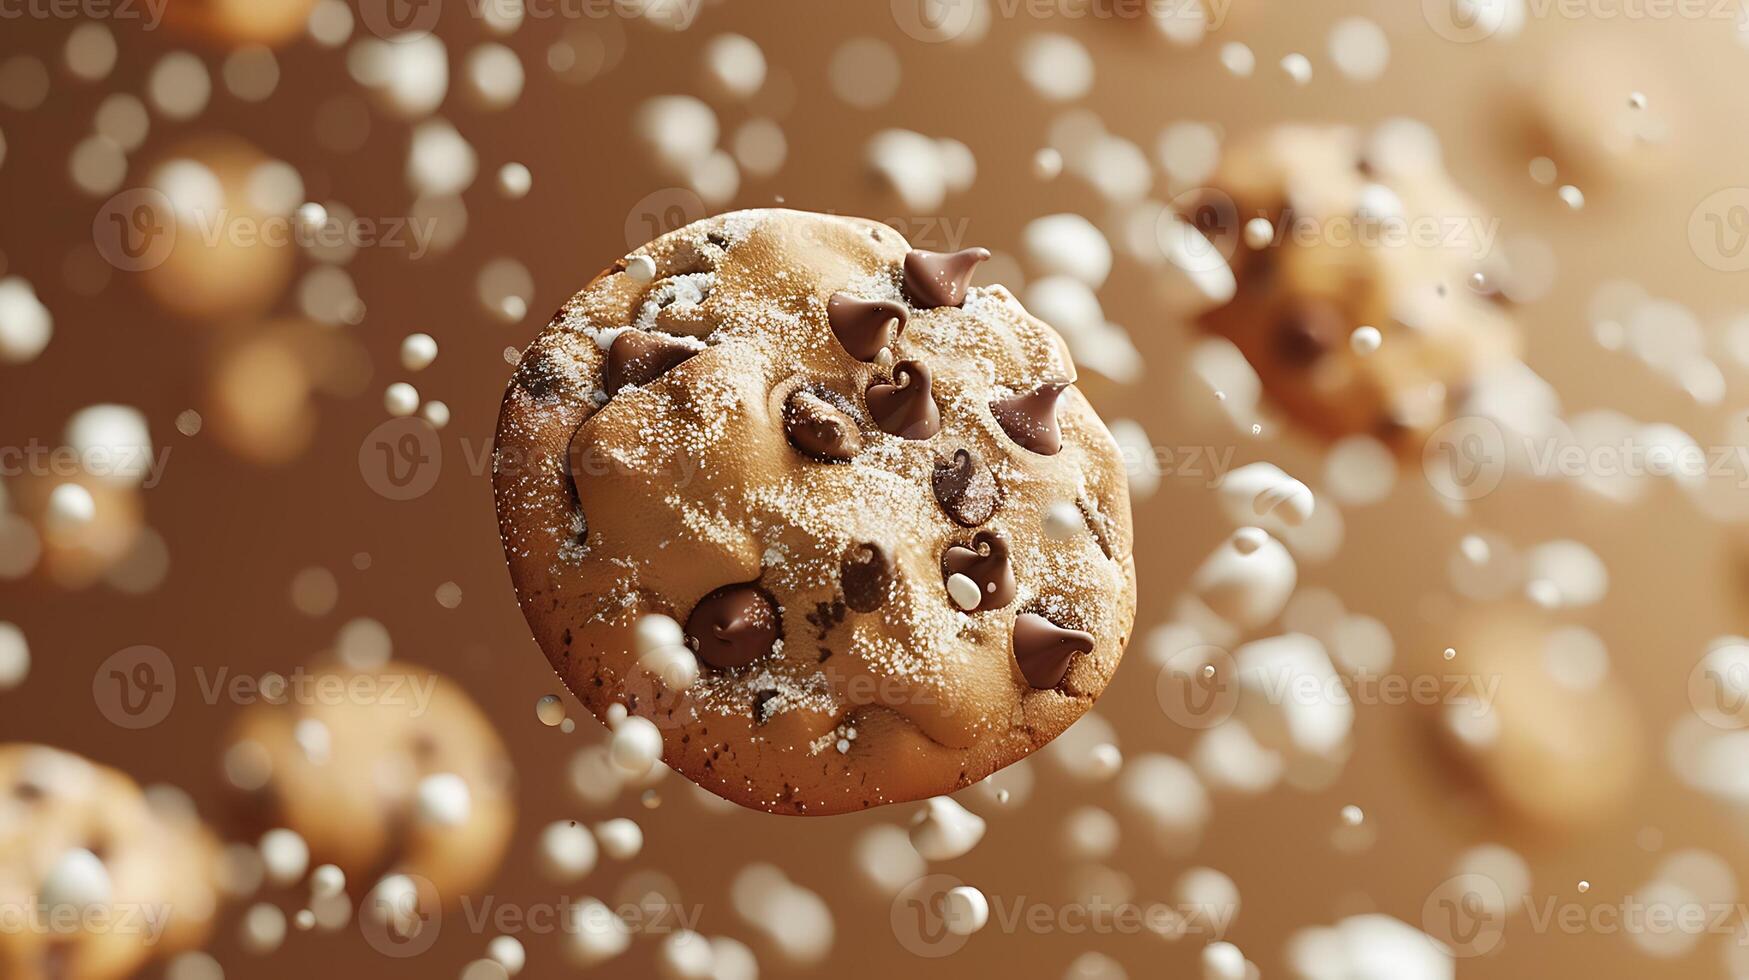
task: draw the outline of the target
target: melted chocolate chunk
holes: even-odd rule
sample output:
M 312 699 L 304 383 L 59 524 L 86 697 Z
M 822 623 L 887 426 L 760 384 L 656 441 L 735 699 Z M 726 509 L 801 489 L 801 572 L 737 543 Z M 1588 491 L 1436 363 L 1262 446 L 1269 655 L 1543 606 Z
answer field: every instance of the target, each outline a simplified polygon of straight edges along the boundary
M 703 598 L 689 615 L 685 633 L 701 660 L 717 669 L 730 669 L 745 666 L 772 650 L 780 635 L 780 626 L 775 603 L 758 587 L 751 584 L 736 584 L 720 588 Z
M 828 319 L 834 334 L 847 352 L 859 361 L 870 362 L 903 331 L 909 313 L 904 306 L 896 302 L 877 300 L 861 300 L 843 292 L 833 294 L 828 303 Z
M 1274 351 L 1277 358 L 1285 364 L 1295 367 L 1309 366 L 1330 351 L 1344 335 L 1342 316 L 1330 304 L 1319 302 L 1304 305 L 1288 312 L 1277 324 L 1274 339 Z
M 965 575 L 978 585 L 981 601 L 975 608 L 967 611 L 980 611 L 1004 607 L 1013 601 L 1017 590 L 1010 557 L 1008 539 L 999 532 L 987 529 L 974 536 L 972 547 L 955 546 L 948 549 L 942 561 L 944 579 L 957 574 Z
M 789 396 L 784 409 L 784 429 L 789 441 L 799 451 L 820 461 L 841 462 L 854 458 L 862 449 L 863 441 L 860 427 L 849 414 L 813 392 L 801 388 Z
M 900 361 L 893 369 L 896 384 L 876 383 L 867 388 L 866 398 L 870 411 L 879 427 L 886 432 L 906 439 L 921 440 L 934 436 L 941 428 L 940 414 L 932 395 L 932 374 L 926 365 L 917 361 Z
M 620 333 L 609 348 L 606 369 L 606 385 L 609 396 L 615 395 L 622 387 L 643 385 L 655 380 L 699 351 L 671 337 L 628 328 Z
M 861 543 L 851 547 L 841 562 L 841 583 L 846 605 L 855 612 L 866 613 L 875 611 L 883 605 L 897 576 L 896 566 L 892 555 L 878 544 Z
M 932 477 L 934 495 L 944 512 L 958 524 L 968 527 L 980 526 L 993 515 L 998 504 L 999 490 L 993 475 L 981 459 L 968 449 L 958 449 L 950 460 L 937 457 Z
M 1052 689 L 1062 683 L 1074 655 L 1090 653 L 1096 645 L 1093 636 L 1083 631 L 1065 629 L 1036 614 L 1024 613 L 1016 618 L 1013 636 L 1013 648 L 1016 661 L 1030 686 L 1036 689 Z
M 905 293 L 918 308 L 958 307 L 963 303 L 970 280 L 977 266 L 990 258 L 990 252 L 983 248 L 970 248 L 950 253 L 941 253 L 919 250 L 909 251 L 904 259 L 903 276 Z
M 1055 455 L 1061 450 L 1061 434 L 1057 419 L 1057 407 L 1061 395 L 1069 385 L 1063 382 L 1047 382 L 1031 392 L 992 403 L 991 410 L 997 421 L 1010 438 L 1027 450 L 1043 455 Z

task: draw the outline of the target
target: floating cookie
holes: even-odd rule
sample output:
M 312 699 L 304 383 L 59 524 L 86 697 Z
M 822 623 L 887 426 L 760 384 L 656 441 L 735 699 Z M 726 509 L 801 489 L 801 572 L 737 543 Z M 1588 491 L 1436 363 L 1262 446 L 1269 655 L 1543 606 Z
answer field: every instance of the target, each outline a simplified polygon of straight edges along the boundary
M 0 746 L 0 902 L 15 918 L 0 933 L 0 975 L 13 980 L 114 980 L 133 975 L 149 962 L 202 944 L 210 931 L 217 908 L 218 841 L 193 815 L 155 804 L 128 776 L 60 750 L 37 745 L 13 743 Z
M 1200 317 L 1203 327 L 1234 342 L 1257 372 L 1269 396 L 1303 426 L 1330 437 L 1369 433 L 1404 451 L 1419 451 L 1426 435 L 1459 411 L 1478 380 L 1517 361 L 1520 343 L 1516 328 L 1498 300 L 1474 280 L 1492 251 L 1497 225 L 1454 185 L 1420 131 L 1382 129 L 1369 138 L 1349 127 L 1282 126 L 1230 148 L 1210 188 L 1190 201 L 1185 216 L 1228 258 L 1238 285 L 1235 297 Z
M 427 669 L 392 663 L 367 671 L 329 665 L 292 678 L 278 704 L 264 701 L 243 713 L 227 745 L 227 771 L 247 797 L 254 831 L 283 826 L 300 834 L 309 846 L 312 862 L 337 864 L 351 883 L 364 891 L 389 874 L 410 874 L 428 881 L 440 899 L 451 902 L 485 883 L 498 867 L 514 825 L 513 774 L 503 744 L 487 719 L 459 685 Z
M 497 435 L 496 490 L 501 532 L 519 600 L 536 639 L 565 682 L 600 718 L 616 705 L 659 726 L 666 763 L 726 799 L 775 813 L 830 814 L 951 793 L 1045 745 L 1090 707 L 1110 679 L 1130 634 L 1135 604 L 1129 501 L 1120 452 L 1082 395 L 1063 341 L 1002 288 L 970 285 L 985 249 L 942 254 L 913 250 L 892 229 L 867 221 L 787 211 L 750 211 L 708 219 L 664 236 L 608 270 L 570 301 L 524 355 L 505 397 Z M 679 622 L 700 669 L 675 686 L 637 665 L 634 624 L 651 613 Z M 614 353 L 629 329 L 671 336 L 689 355 L 639 385 L 614 386 Z M 1046 514 L 1065 505 L 1095 517 L 1102 531 L 1048 536 Z

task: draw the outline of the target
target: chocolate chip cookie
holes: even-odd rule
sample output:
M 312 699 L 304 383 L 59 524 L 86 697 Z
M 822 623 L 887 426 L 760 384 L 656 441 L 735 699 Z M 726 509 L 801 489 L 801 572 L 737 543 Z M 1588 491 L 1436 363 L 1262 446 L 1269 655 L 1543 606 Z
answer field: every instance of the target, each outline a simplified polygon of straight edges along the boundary
M 227 772 L 246 794 L 252 832 L 284 826 L 304 837 L 314 862 L 337 864 L 357 891 L 367 890 L 386 874 L 408 874 L 426 878 L 442 900 L 452 901 L 484 884 L 497 871 L 514 826 L 513 771 L 498 733 L 458 683 L 424 668 L 392 663 L 368 670 L 329 665 L 288 677 L 284 689 L 243 712 L 227 746 Z
M 67 752 L 38 745 L 0 744 L 0 905 L 9 917 L 0 932 L 0 976 L 22 980 L 115 980 L 132 975 L 152 960 L 200 945 L 210 931 L 218 902 L 216 886 L 218 853 L 216 838 L 194 817 L 155 806 L 130 777 Z
M 1418 452 L 1426 435 L 1459 410 L 1477 378 L 1517 360 L 1521 341 L 1510 315 L 1478 276 L 1491 253 L 1497 224 L 1454 185 L 1441 164 L 1430 134 L 1404 126 L 1367 135 L 1353 128 L 1293 125 L 1267 130 L 1229 149 L 1209 189 L 1189 199 L 1185 215 L 1228 258 L 1238 286 L 1235 298 L 1201 317 L 1202 326 L 1236 344 L 1260 377 L 1269 396 L 1300 424 L 1325 436 L 1373 434 L 1402 451 Z
M 1064 342 L 1001 287 L 970 285 L 985 249 L 942 254 L 912 249 L 894 230 L 871 221 L 771 209 L 727 214 L 677 229 L 614 264 L 574 297 L 526 351 L 505 396 L 496 438 L 495 485 L 501 532 L 518 598 L 536 639 L 566 684 L 601 718 L 616 704 L 661 728 L 667 764 L 726 799 L 779 814 L 829 814 L 950 793 L 1044 746 L 1091 706 L 1111 678 L 1130 634 L 1136 601 L 1126 474 L 1116 444 L 1079 390 Z M 681 690 L 637 666 L 634 624 L 655 613 L 677 621 L 701 671 Z M 1080 509 L 1084 528 L 1059 540 L 1045 533 L 1047 511 L 1062 503 Z

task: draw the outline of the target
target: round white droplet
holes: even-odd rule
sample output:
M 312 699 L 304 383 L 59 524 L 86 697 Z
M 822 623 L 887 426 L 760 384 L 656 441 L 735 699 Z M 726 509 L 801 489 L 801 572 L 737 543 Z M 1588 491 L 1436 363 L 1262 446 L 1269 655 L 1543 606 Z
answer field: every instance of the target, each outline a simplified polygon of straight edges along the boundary
M 603 853 L 615 860 L 631 860 L 641 851 L 643 844 L 643 833 L 638 824 L 627 818 L 615 818 L 596 824 L 595 834 Z
M 565 720 L 567 712 L 562 700 L 557 695 L 544 695 L 537 701 L 536 710 L 537 719 L 544 725 L 551 727 L 555 727 Z
M 1358 355 L 1365 356 L 1378 350 L 1382 342 L 1382 335 L 1376 327 L 1370 326 L 1362 326 L 1355 329 L 1350 338 L 1351 349 Z
M 708 80 L 720 92 L 734 99 L 746 99 L 757 93 L 764 83 L 767 75 L 767 64 L 764 54 L 757 43 L 743 35 L 730 33 L 716 36 L 706 43 L 703 53 L 703 63 Z
M 518 200 L 526 196 L 532 188 L 532 174 L 526 166 L 518 162 L 512 162 L 504 165 L 498 172 L 498 186 L 500 191 L 507 199 Z
M 627 260 L 625 272 L 627 276 L 635 282 L 646 283 L 654 280 L 657 270 L 654 260 L 646 255 L 636 255 Z
M 241 938 L 245 950 L 257 955 L 266 955 L 277 951 L 283 943 L 287 932 L 287 922 L 283 910 L 264 902 L 253 905 L 246 913 L 241 926 Z
M 512 936 L 497 936 L 487 946 L 487 956 L 501 966 L 508 975 L 514 976 L 520 973 L 526 964 L 526 951 L 522 943 Z
M 1229 42 L 1221 47 L 1220 56 L 1221 63 L 1230 73 L 1237 77 L 1249 77 L 1254 73 L 1256 64 L 1255 53 L 1246 45 L 1239 42 Z
M 975 580 L 961 573 L 955 573 L 948 578 L 946 585 L 950 597 L 962 610 L 969 611 L 976 609 L 983 600 L 982 592 Z
M 1063 160 L 1059 151 L 1052 148 L 1045 148 L 1037 151 L 1034 155 L 1032 163 L 1032 168 L 1034 176 L 1042 180 L 1052 180 L 1061 174 L 1063 167 Z
M 258 848 L 268 880 L 275 885 L 284 886 L 294 884 L 302 878 L 308 866 L 310 851 L 304 839 L 294 831 L 282 827 L 268 831 L 261 839 Z
M 1057 501 L 1050 505 L 1044 519 L 1044 529 L 1047 536 L 1054 540 L 1061 541 L 1070 539 L 1085 530 L 1085 522 L 1081 511 L 1074 503 L 1067 501 Z
M 330 864 L 319 865 L 311 874 L 310 887 L 312 898 L 318 900 L 330 898 L 339 895 L 344 891 L 346 878 L 344 872 L 337 866 Z
M 540 836 L 539 849 L 542 870 L 550 878 L 559 883 L 567 883 L 581 878 L 594 869 L 598 858 L 598 844 L 587 827 L 572 821 L 558 821 L 547 826 Z
M 384 405 L 389 414 L 395 417 L 405 417 L 413 415 L 419 408 L 421 400 L 417 389 L 405 382 L 396 382 L 387 387 L 384 397 Z
M 439 773 L 425 777 L 418 785 L 416 795 L 416 811 L 420 821 L 432 826 L 449 827 L 461 826 L 467 822 L 471 814 L 472 796 L 467 782 L 458 775 L 451 773 Z
M 969 936 L 983 928 L 987 924 L 989 913 L 988 901 L 981 891 L 971 886 L 962 885 L 950 889 L 942 898 L 942 916 L 946 929 L 954 935 Z
M 1584 195 L 1576 186 L 1569 184 L 1560 187 L 1557 192 L 1561 200 L 1571 209 L 1578 210 L 1584 206 Z
M 84 486 L 74 483 L 64 483 L 55 487 L 49 498 L 47 516 L 52 524 L 62 527 L 73 527 L 89 523 L 96 517 L 96 503 L 90 491 Z
M 90 850 L 72 849 L 63 853 L 50 869 L 39 890 L 40 903 L 51 910 L 61 908 L 83 909 L 106 904 L 111 900 L 112 886 L 108 868 Z
M 625 774 L 634 778 L 646 775 L 661 759 L 663 751 L 663 741 L 660 729 L 646 717 L 630 716 L 615 727 L 610 747 L 610 761 Z
M 22 631 L 12 623 L 0 622 L 0 691 L 12 690 L 22 684 L 28 675 L 30 664 L 30 657 L 28 644 Z
M 1201 958 L 1203 974 L 1203 980 L 1243 980 L 1247 976 L 1246 961 L 1240 949 L 1230 942 L 1218 941 L 1204 947 Z
M 1298 53 L 1290 53 L 1281 60 L 1280 65 L 1282 69 L 1296 85 L 1303 86 L 1309 83 L 1312 77 L 1312 66 L 1309 60 L 1305 55 Z
M 1243 233 L 1244 240 L 1247 246 L 1255 250 L 1266 248 L 1273 243 L 1275 236 L 1274 226 L 1268 218 L 1256 217 L 1247 221 Z
M 431 365 L 438 356 L 438 344 L 430 335 L 423 333 L 413 333 L 404 338 L 400 352 L 401 365 L 409 372 L 418 372 Z

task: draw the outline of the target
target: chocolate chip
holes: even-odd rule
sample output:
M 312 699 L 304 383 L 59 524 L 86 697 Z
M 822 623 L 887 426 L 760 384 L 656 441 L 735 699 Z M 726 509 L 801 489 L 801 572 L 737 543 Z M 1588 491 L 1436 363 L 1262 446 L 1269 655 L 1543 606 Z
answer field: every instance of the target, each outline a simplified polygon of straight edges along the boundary
M 944 579 L 957 574 L 968 576 L 978 586 L 981 599 L 978 605 L 969 611 L 980 611 L 1004 607 L 1014 600 L 1016 585 L 1006 537 L 998 531 L 986 530 L 974 536 L 972 547 L 955 546 L 948 549 L 942 561 Z
M 790 443 L 799 451 L 813 458 L 830 462 L 842 462 L 853 458 L 862 450 L 863 440 L 859 426 L 849 414 L 812 391 L 800 389 L 790 395 L 784 407 L 784 429 Z
M 750 584 L 736 584 L 719 588 L 700 601 L 688 618 L 685 634 L 702 661 L 718 669 L 741 668 L 771 651 L 778 640 L 780 624 L 774 602 L 757 586 Z
M 921 440 L 934 436 L 941 427 L 940 415 L 932 394 L 932 374 L 925 364 L 917 361 L 900 361 L 893 369 L 896 384 L 876 383 L 867 389 L 866 398 L 870 411 L 879 427 L 886 432 L 906 439 Z
M 1062 628 L 1037 614 L 1025 613 L 1016 618 L 1013 636 L 1013 650 L 1017 663 L 1030 686 L 1036 689 L 1056 688 L 1063 680 L 1074 655 L 1090 653 L 1096 645 L 1093 636 L 1086 632 Z
M 768 708 L 771 702 L 779 697 L 779 692 L 775 690 L 764 690 L 755 693 L 752 705 L 752 713 L 755 724 L 762 725 L 768 721 L 770 712 Z
M 606 387 L 610 397 L 627 385 L 644 385 L 658 378 L 677 365 L 696 354 L 698 350 L 671 337 L 632 329 L 628 329 L 620 333 L 609 348 L 606 371 Z
M 991 410 L 997 421 L 1012 440 L 1030 451 L 1043 455 L 1055 455 L 1061 450 L 1061 436 L 1057 418 L 1057 407 L 1060 396 L 1068 386 L 1065 382 L 1047 382 L 1031 392 L 991 403 Z
M 908 252 L 904 260 L 903 275 L 905 292 L 918 308 L 958 307 L 963 303 L 970 280 L 978 264 L 990 258 L 990 252 L 983 248 L 971 248 L 949 253 L 914 250 Z
M 862 613 L 874 612 L 884 604 L 897 575 L 893 557 L 887 550 L 875 543 L 861 543 L 851 547 L 841 562 L 841 584 L 846 604 L 850 609 Z
M 994 515 L 999 497 L 999 490 L 993 475 L 981 459 L 964 448 L 955 451 L 951 460 L 937 457 L 932 478 L 934 495 L 945 513 L 961 526 L 974 527 L 982 524 Z
M 906 308 L 897 302 L 878 300 L 861 300 L 843 292 L 833 294 L 828 303 L 828 319 L 834 334 L 847 352 L 859 361 L 870 362 L 903 331 L 908 315 Z
M 1290 311 L 1278 322 L 1274 338 L 1274 351 L 1280 361 L 1294 367 L 1307 367 L 1332 349 L 1343 335 L 1343 318 L 1330 304 L 1318 302 L 1303 305 Z

